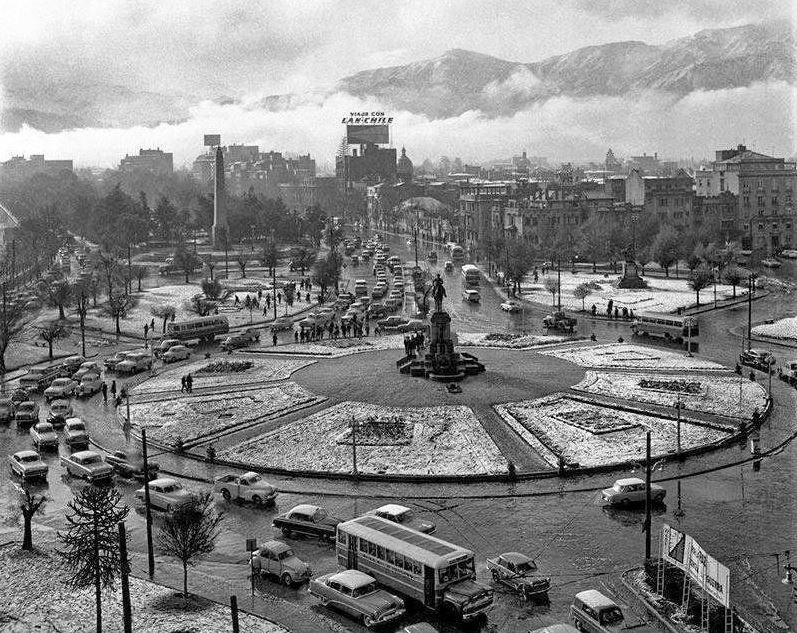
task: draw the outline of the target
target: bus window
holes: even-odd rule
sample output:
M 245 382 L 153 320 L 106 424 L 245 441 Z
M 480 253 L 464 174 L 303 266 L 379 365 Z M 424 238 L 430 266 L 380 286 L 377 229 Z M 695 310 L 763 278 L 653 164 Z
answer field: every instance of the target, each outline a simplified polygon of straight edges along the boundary
M 368 553 L 368 542 L 361 538 L 360 540 L 359 547 L 360 551 L 364 553 Z
M 395 563 L 395 555 L 393 551 L 391 550 L 386 550 L 386 560 L 388 564 L 394 565 Z
M 376 556 L 381 560 L 385 560 L 385 550 L 383 546 L 377 546 L 377 552 Z

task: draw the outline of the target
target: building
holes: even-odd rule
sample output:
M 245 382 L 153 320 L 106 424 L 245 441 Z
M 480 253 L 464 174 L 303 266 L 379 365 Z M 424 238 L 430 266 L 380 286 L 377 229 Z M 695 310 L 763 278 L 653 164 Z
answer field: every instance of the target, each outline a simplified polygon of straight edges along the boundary
M 691 224 L 691 218 L 694 195 L 694 180 L 685 170 L 678 170 L 673 176 L 643 176 L 644 192 L 644 199 L 643 204 L 644 210 L 648 215 L 657 217 L 661 223 L 667 222 L 677 227 L 685 227 Z
M 336 174 L 342 188 L 358 188 L 355 183 L 361 183 L 363 191 L 368 183 L 387 182 L 394 182 L 397 178 L 397 161 L 395 148 L 383 147 L 372 143 L 368 143 L 352 149 L 352 155 L 346 154 L 341 155 L 336 158 Z
M 155 149 L 140 149 L 138 155 L 126 155 L 120 162 L 119 170 L 126 173 L 138 171 L 144 171 L 156 174 L 169 174 L 173 173 L 173 154 L 164 152 L 159 148 Z
M 15 180 L 19 180 L 27 178 L 38 173 L 46 173 L 55 175 L 63 171 L 73 171 L 73 161 L 68 159 L 56 160 L 46 160 L 44 155 L 31 155 L 29 159 L 25 159 L 24 156 L 16 156 L 7 161 L 0 163 L 0 177 Z
M 399 181 L 406 182 L 411 181 L 413 177 L 413 164 L 406 154 L 406 149 L 402 147 L 400 159 L 399 157 L 396 170 L 397 177 Z
M 654 173 L 658 172 L 661 167 L 661 165 L 656 152 L 652 157 L 644 153 L 640 156 L 631 156 L 626 165 L 629 170 L 636 169 L 645 172 Z

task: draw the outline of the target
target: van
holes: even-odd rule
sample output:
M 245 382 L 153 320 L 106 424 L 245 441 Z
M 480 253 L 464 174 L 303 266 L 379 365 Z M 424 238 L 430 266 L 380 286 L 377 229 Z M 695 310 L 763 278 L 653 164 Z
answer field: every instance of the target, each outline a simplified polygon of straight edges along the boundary
M 621 609 L 615 602 L 597 590 L 587 590 L 576 594 L 570 608 L 571 617 L 579 630 L 589 633 L 613 633 L 622 629 L 624 625 L 624 617 Z
M 31 392 L 38 391 L 45 389 L 54 379 L 58 377 L 62 366 L 61 365 L 51 365 L 44 367 L 33 367 L 28 370 L 28 373 L 22 376 L 19 381 L 19 385 Z

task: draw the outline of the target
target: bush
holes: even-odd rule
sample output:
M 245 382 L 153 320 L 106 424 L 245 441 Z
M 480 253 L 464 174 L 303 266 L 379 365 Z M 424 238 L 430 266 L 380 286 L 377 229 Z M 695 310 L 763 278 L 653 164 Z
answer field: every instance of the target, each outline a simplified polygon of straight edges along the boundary
M 179 454 L 183 453 L 185 449 L 184 448 L 184 442 L 182 438 L 178 438 L 175 443 L 174 448 L 175 452 Z

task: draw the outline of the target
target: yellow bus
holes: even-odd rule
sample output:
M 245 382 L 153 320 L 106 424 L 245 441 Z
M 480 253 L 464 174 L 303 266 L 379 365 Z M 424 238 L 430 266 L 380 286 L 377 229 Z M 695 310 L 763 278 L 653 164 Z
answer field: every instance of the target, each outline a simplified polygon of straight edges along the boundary
M 366 515 L 337 525 L 337 564 L 344 569 L 355 569 L 371 575 L 381 584 L 419 603 L 429 610 L 438 611 L 453 618 L 470 621 L 485 613 L 493 604 L 493 593 L 491 589 L 475 582 L 474 552 L 377 516 Z

